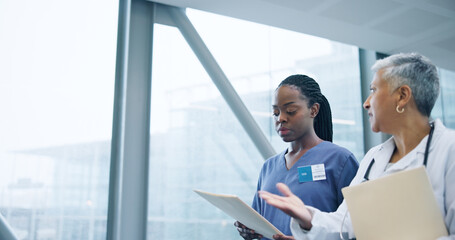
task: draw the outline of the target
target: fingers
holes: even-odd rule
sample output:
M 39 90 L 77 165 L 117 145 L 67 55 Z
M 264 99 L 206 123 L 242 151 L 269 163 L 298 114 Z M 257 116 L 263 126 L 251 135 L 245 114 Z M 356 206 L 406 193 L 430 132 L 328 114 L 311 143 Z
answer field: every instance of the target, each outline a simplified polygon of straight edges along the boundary
M 238 221 L 237 220 L 234 224 L 234 226 L 236 226 L 238 231 L 240 235 L 241 236 L 246 240 L 258 239 L 262 238 L 262 235 L 255 233 L 255 231 L 247 227 Z
M 271 194 L 267 192 L 259 191 L 258 194 L 259 192 L 259 197 L 263 199 L 268 203 L 272 205 L 274 204 L 271 204 L 277 201 L 275 200 L 277 196 L 273 194 Z
M 245 227 L 243 224 L 238 221 L 236 221 L 235 223 L 234 221 L 234 226 L 239 227 Z
M 245 240 L 249 240 L 253 239 L 249 234 L 245 233 L 240 233 L 240 236 L 244 238 Z
M 258 191 L 259 196 L 264 199 L 266 200 L 267 199 L 273 199 L 279 197 L 278 195 L 273 194 L 266 191 Z
M 262 190 L 258 191 L 259 196 L 265 200 L 273 200 L 282 201 L 286 198 L 275 194 L 273 194 L 272 193 L 265 191 L 260 191 Z
M 279 234 L 275 234 L 274 236 L 273 234 L 273 239 L 278 240 L 295 240 L 295 238 L 291 236 L 287 236 Z
M 279 191 L 285 196 L 288 197 L 294 195 L 287 185 L 283 183 L 277 183 L 276 186 Z
M 239 231 L 240 237 L 241 235 L 244 239 L 248 240 L 253 239 L 261 239 L 263 236 L 259 234 L 253 233 L 250 232 L 253 230 L 251 230 L 244 229 L 242 230 L 246 232 L 242 232 L 240 229 Z
M 283 210 L 283 208 L 287 208 L 288 206 L 287 200 L 286 198 L 288 197 L 283 197 L 278 195 L 272 194 L 268 192 L 264 191 L 259 191 L 259 196 L 267 202 L 268 204 Z
M 276 186 L 279 191 L 284 195 L 284 197 L 274 194 L 270 193 L 266 191 L 258 191 L 259 195 L 260 193 L 261 198 L 273 199 L 282 200 L 286 197 L 289 197 L 294 195 L 287 185 L 283 183 L 277 183 Z
M 249 235 L 255 234 L 255 231 L 251 229 L 247 228 L 237 227 L 237 229 L 242 236 L 242 234 Z

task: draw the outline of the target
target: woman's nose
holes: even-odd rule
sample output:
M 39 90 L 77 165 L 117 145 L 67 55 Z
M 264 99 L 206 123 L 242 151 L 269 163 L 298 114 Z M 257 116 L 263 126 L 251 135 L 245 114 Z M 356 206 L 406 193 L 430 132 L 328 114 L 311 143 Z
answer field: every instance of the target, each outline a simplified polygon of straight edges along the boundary
M 277 117 L 276 115 L 276 121 L 279 123 L 287 121 L 286 120 L 284 114 L 280 113 Z
M 370 97 L 372 96 L 369 96 L 365 101 L 363 104 L 363 108 L 367 110 L 370 108 Z

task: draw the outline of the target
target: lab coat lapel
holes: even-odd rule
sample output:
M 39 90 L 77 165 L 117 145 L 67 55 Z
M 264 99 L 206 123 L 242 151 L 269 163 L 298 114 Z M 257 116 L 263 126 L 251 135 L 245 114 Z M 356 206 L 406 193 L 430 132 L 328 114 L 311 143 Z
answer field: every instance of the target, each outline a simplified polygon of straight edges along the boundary
M 386 166 L 389 161 L 395 147 L 394 143 L 393 138 L 389 138 L 386 142 L 385 141 L 374 155 L 373 157 L 375 161 L 375 162 L 370 172 L 370 179 L 375 179 L 381 177 L 384 173 Z
M 414 149 L 396 163 L 386 171 L 386 174 L 402 171 L 406 169 L 410 169 L 424 165 L 423 164 L 425 150 L 428 139 L 428 135 L 421 140 L 421 141 Z M 430 147 L 430 153 L 431 151 L 431 145 Z

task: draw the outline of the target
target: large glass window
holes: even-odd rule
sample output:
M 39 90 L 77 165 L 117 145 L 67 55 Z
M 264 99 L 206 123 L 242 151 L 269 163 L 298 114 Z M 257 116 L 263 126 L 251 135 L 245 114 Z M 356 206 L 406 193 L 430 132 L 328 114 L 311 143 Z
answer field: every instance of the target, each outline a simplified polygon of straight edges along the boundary
M 178 30 L 173 27 L 155 25 L 154 34 L 152 93 L 149 216 L 148 239 L 175 239 L 180 238 L 203 239 L 234 239 L 239 238 L 232 219 L 206 202 L 191 190 L 198 189 L 220 193 L 236 194 L 249 205 L 255 192 L 258 175 L 264 160 L 253 144 Z M 359 158 L 363 155 L 360 86 L 357 48 L 327 40 L 285 30 L 192 10 L 187 10 L 190 19 L 253 116 L 275 148 L 276 153 L 283 151 L 286 147 L 274 130 L 271 110 L 273 91 L 281 80 L 292 74 L 306 74 L 313 77 L 319 82 L 323 92 L 331 103 L 334 121 L 334 142 L 351 150 Z
M 106 226 L 110 146 L 112 119 L 118 3 L 114 1 L 31 1 L 0 1 L 0 99 L 0 213 L 4 216 L 20 239 L 104 239 L 106 235 Z

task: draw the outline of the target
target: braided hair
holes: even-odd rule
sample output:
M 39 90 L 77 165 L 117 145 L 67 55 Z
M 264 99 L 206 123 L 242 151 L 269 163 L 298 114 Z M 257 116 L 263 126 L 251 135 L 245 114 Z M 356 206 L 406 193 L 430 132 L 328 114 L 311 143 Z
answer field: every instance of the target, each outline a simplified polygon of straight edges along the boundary
M 297 87 L 304 99 L 308 100 L 308 106 L 309 108 L 316 103 L 320 105 L 319 111 L 314 120 L 314 129 L 317 136 L 323 140 L 332 142 L 333 136 L 333 128 L 331 110 L 329 103 L 325 96 L 321 92 L 320 88 L 318 84 L 313 78 L 303 75 L 298 74 L 296 75 L 292 75 L 288 77 L 279 84 L 278 88 L 284 85 Z

